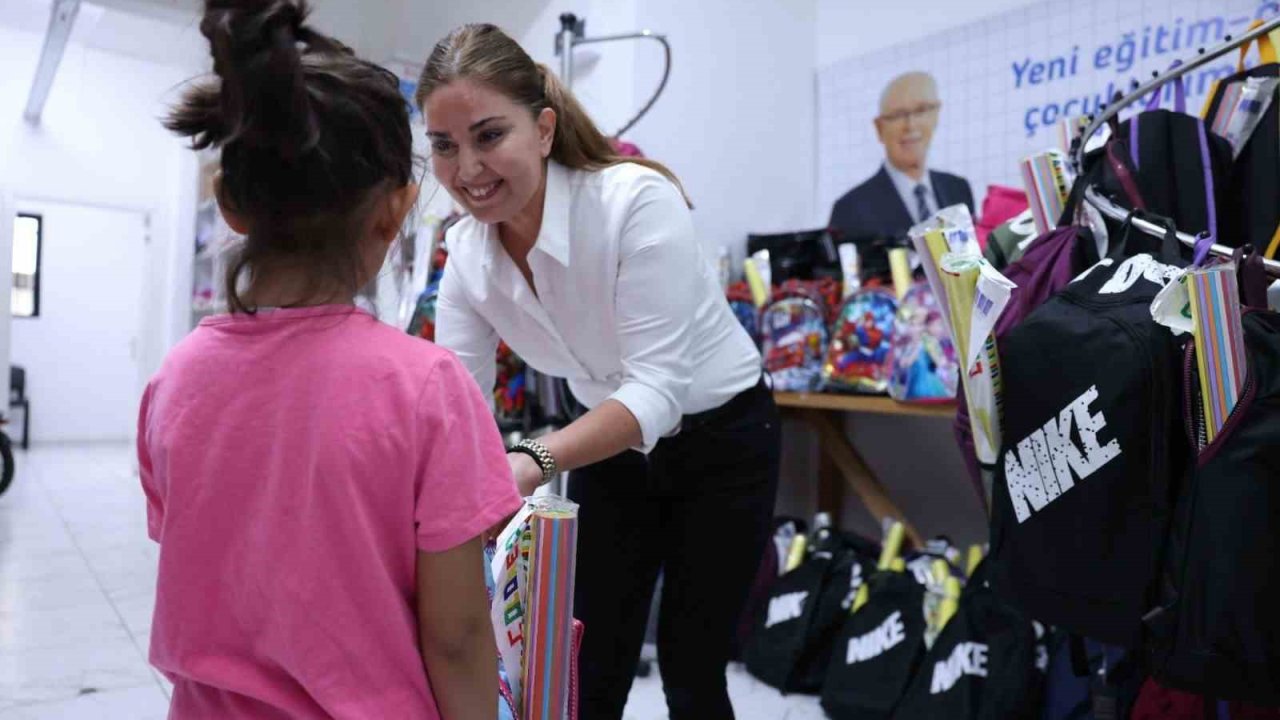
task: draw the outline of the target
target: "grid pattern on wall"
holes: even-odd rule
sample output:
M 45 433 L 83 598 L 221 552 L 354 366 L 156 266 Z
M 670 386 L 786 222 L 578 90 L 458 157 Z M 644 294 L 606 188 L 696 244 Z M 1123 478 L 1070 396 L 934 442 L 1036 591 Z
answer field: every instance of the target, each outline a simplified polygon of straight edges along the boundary
M 1057 121 L 1064 108 L 1094 107 L 1110 87 L 1126 91 L 1131 80 L 1168 67 L 1176 58 L 1190 58 L 1200 46 L 1217 44 L 1223 35 L 1240 35 L 1253 19 L 1280 15 L 1280 3 L 1245 0 L 1078 0 L 1068 3 L 1041 2 L 864 56 L 855 55 L 818 70 L 818 201 L 823 209 L 878 170 L 884 154 L 873 126 L 882 90 L 889 80 L 903 72 L 922 69 L 937 78 L 943 105 L 929 160 L 930 168 L 961 174 L 970 181 L 979 207 L 989 184 L 1021 187 L 1017 164 L 1023 157 L 1061 144 Z M 1188 110 L 1198 112 L 1215 78 L 1234 69 L 1234 54 L 1190 75 L 1187 85 Z M 1020 88 L 1015 67 L 1022 67 Z M 1132 46 L 1123 42 L 1131 32 Z

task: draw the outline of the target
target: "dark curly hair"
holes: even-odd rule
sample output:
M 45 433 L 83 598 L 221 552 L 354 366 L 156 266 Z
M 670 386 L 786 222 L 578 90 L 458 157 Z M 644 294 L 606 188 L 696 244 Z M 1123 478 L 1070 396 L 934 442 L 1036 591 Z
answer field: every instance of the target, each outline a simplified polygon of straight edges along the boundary
M 228 269 L 225 281 L 229 308 L 234 312 L 255 312 L 240 296 L 236 282 L 246 270 L 251 278 L 267 267 L 304 267 L 312 290 L 334 286 L 360 289 L 359 237 L 379 199 L 413 181 L 414 163 L 408 108 L 394 73 L 356 56 L 347 46 L 310 28 L 305 22 L 310 10 L 305 0 L 207 0 L 199 30 L 210 43 L 215 76 L 194 83 L 163 123 L 169 130 L 191 139 L 194 149 L 219 148 L 222 178 L 217 200 L 248 224 L 246 240 Z

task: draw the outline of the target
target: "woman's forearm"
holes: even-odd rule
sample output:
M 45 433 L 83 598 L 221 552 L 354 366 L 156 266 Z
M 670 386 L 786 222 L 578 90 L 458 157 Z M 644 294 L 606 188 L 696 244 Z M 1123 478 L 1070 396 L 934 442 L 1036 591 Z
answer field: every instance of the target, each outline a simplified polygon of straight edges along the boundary
M 539 439 L 550 451 L 561 471 L 569 471 L 610 458 L 628 449 L 641 446 L 643 442 L 641 427 L 633 414 L 620 402 L 609 399 L 564 428 Z

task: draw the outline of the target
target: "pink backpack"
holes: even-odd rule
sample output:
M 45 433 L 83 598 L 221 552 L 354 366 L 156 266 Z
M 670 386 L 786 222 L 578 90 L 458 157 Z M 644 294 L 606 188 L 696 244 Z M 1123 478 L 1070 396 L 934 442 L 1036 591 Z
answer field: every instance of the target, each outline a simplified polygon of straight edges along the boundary
M 1028 209 L 1029 205 L 1026 193 L 1020 189 L 997 185 L 990 185 L 982 204 L 981 214 L 976 226 L 980 247 L 985 249 L 988 237 L 992 230 Z

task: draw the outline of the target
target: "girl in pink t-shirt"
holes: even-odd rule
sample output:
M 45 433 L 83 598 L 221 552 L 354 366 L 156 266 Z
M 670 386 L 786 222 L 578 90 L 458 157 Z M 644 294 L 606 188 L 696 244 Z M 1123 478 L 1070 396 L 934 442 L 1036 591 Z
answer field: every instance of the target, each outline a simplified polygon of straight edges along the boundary
M 167 120 L 168 128 L 222 154 L 216 193 L 225 220 L 246 239 L 225 280 L 231 313 L 207 319 L 172 352 L 145 392 L 139 422 L 138 450 L 151 537 L 161 545 L 150 658 L 174 683 L 170 718 L 374 718 L 419 719 L 496 717 L 497 663 L 483 574 L 482 534 L 516 510 L 520 502 L 497 430 L 478 387 L 452 354 L 381 323 L 353 306 L 356 291 L 375 276 L 416 198 L 408 112 L 395 77 L 307 26 L 302 0 L 208 0 L 200 31 L 211 41 L 216 78 L 193 86 Z

